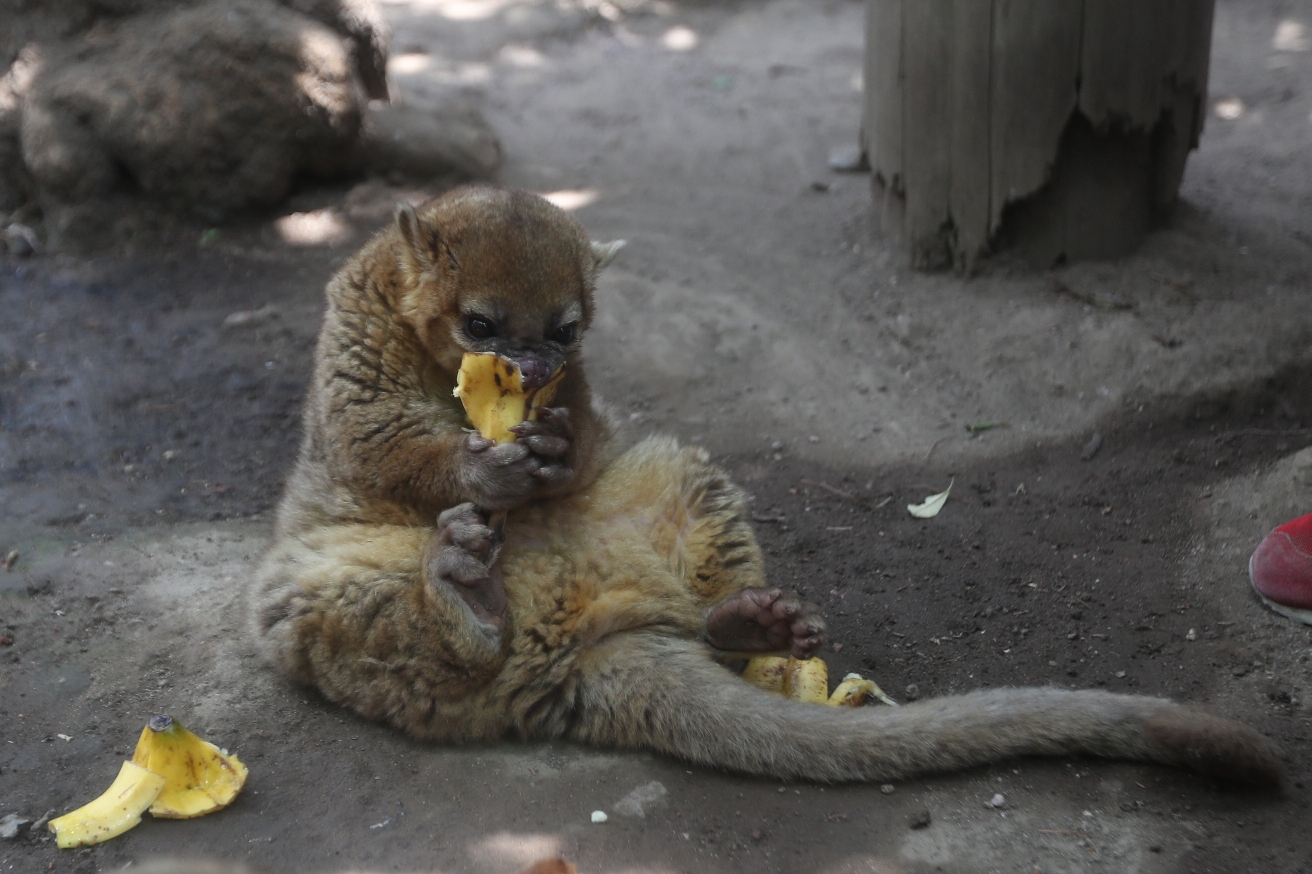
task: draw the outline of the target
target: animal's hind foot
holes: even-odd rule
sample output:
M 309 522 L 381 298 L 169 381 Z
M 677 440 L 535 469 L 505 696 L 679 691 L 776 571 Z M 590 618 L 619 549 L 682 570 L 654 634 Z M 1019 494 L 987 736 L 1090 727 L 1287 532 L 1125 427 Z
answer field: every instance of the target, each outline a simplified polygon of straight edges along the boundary
M 729 597 L 711 609 L 707 617 L 705 639 L 712 647 L 731 652 L 787 652 L 798 658 L 810 658 L 824 642 L 825 625 L 817 606 L 802 601 L 795 593 L 777 588 L 747 588 Z
M 425 571 L 429 585 L 447 585 L 459 596 L 481 622 L 498 627 L 502 625 L 507 605 L 501 568 L 497 558 L 498 534 L 488 527 L 487 520 L 472 503 L 464 503 L 443 512 L 438 519 L 438 525 L 425 551 L 424 560 Z

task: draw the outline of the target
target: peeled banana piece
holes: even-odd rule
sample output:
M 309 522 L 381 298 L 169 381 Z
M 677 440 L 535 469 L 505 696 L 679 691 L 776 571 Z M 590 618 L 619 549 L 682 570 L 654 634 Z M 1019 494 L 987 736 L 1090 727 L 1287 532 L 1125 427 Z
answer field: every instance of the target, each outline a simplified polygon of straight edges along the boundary
M 521 370 L 514 362 L 492 353 L 464 353 L 453 395 L 461 399 L 470 422 L 482 436 L 499 444 L 512 442 L 517 436 L 509 429 L 527 420 L 536 419 L 536 409 L 547 405 L 554 397 L 565 372 L 563 364 L 553 375 L 549 382 L 536 390 L 523 388 Z
M 197 737 L 167 715 L 158 715 L 151 718 L 142 732 L 131 761 L 125 762 L 111 787 L 96 800 L 47 823 L 61 849 L 95 844 L 120 835 L 138 824 L 144 810 L 159 818 L 192 818 L 225 807 L 236 797 L 247 777 L 247 768 L 236 757 Z
M 812 703 L 827 703 L 829 696 L 827 666 L 823 660 L 816 658 L 801 660 L 789 657 L 785 668 L 783 682 L 783 691 L 786 696 L 795 700 Z
M 748 660 L 747 664 L 741 675 L 742 679 L 773 694 L 784 695 L 783 685 L 785 672 L 790 659 L 781 657 L 759 656 Z
M 168 715 L 153 716 L 142 732 L 133 755 L 133 762 L 165 778 L 166 782 L 162 791 L 150 806 L 149 811 L 155 817 L 181 819 L 193 818 L 225 807 L 235 798 L 246 780 L 248 769 L 238 758 L 199 738 Z
M 741 675 L 744 680 L 768 692 L 804 702 L 851 707 L 862 706 L 870 696 L 892 706 L 898 706 L 877 684 L 854 673 L 846 675 L 831 695 L 828 690 L 828 674 L 826 662 L 818 658 L 802 660 L 791 657 L 758 656 L 749 660 Z
M 165 787 L 166 778 L 132 762 L 124 762 L 116 779 L 104 793 L 93 801 L 71 812 L 48 822 L 47 827 L 54 832 L 58 848 L 70 848 L 95 844 L 120 835 L 138 824 L 144 811 L 153 804 Z

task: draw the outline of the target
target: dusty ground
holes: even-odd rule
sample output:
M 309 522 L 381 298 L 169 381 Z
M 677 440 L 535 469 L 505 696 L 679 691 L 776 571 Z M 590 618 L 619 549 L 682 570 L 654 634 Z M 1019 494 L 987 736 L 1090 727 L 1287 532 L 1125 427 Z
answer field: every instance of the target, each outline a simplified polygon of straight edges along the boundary
M 191 822 L 151 821 L 99 847 L 65 852 L 34 836 L 0 843 L 0 871 L 107 871 L 162 853 L 206 854 L 282 871 L 431 870 L 496 874 L 559 850 L 590 872 L 1308 871 L 1310 630 L 1273 616 L 1249 594 L 1244 561 L 1268 528 L 1311 507 L 1312 423 L 1312 3 L 1221 0 L 1211 90 L 1219 107 L 1188 170 L 1177 220 L 1125 263 L 1072 266 L 1048 277 L 1002 263 L 971 280 L 911 274 L 872 220 L 867 177 L 830 174 L 827 149 L 854 141 L 860 117 L 861 5 L 794 0 L 709 6 L 639 5 L 630 14 L 493 0 L 396 0 L 385 7 L 397 30 L 393 71 L 408 101 L 480 100 L 506 141 L 505 183 L 568 196 L 594 235 L 631 242 L 601 284 L 598 323 L 588 339 L 596 382 L 637 424 L 705 443 L 750 490 L 773 577 L 826 603 L 833 632 L 831 670 L 865 670 L 899 698 L 1008 683 L 1048 683 L 1177 696 L 1250 721 L 1284 748 L 1291 780 L 1284 794 L 1244 794 L 1162 768 L 1086 761 L 1024 761 L 895 787 L 786 785 L 687 768 L 672 760 L 554 745 L 430 748 L 361 722 L 265 672 L 240 638 L 241 593 L 297 441 L 297 419 L 326 277 L 408 191 L 378 183 L 302 194 L 296 246 L 272 223 L 179 231 L 178 241 L 87 261 L 54 257 L 0 267 L 0 547 L 20 553 L 0 587 L 0 814 L 66 812 L 105 787 L 149 714 L 166 710 L 250 762 L 249 788 L 227 812 Z M 954 481 L 951 501 L 935 521 L 915 521 L 903 508 Z M 637 818 L 616 803 L 655 780 L 668 791 Z M 268 307 L 243 325 L 224 327 L 229 314 Z M 907 818 L 925 808 L 933 824 L 911 831 Z M 1080 455 L 1095 433 L 1102 449 L 1087 462 Z M 983 806 L 996 791 L 1008 799 L 1003 812 Z

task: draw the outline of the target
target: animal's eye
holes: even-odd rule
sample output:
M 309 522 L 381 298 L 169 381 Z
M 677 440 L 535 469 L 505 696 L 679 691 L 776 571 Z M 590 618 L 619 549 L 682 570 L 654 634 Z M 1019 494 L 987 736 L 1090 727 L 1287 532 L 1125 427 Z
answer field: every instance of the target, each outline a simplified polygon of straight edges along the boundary
M 575 341 L 577 330 L 577 323 L 569 323 L 558 327 L 553 330 L 549 336 L 549 339 L 560 344 L 569 344 Z
M 474 314 L 467 317 L 465 324 L 465 332 L 472 338 L 478 340 L 487 339 L 496 336 L 496 329 L 494 323 L 489 319 L 483 316 Z

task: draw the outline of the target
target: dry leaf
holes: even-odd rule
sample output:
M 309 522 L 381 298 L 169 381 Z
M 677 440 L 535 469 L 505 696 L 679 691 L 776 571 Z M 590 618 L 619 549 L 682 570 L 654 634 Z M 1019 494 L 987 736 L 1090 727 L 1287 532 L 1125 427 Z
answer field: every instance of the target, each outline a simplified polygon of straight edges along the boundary
M 907 506 L 908 512 L 914 517 L 926 519 L 935 517 L 942 509 L 949 495 L 954 479 L 946 490 L 940 493 L 930 496 L 921 504 Z

